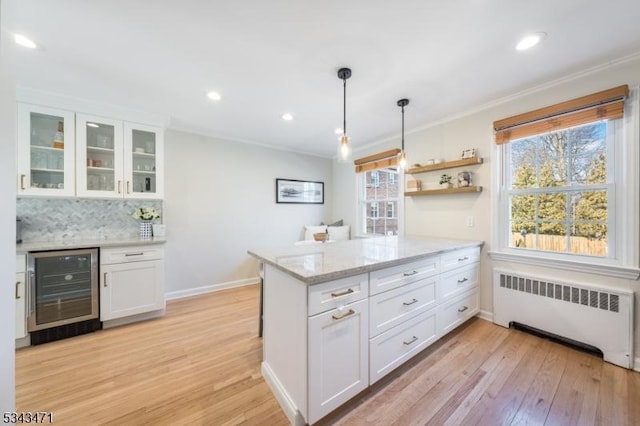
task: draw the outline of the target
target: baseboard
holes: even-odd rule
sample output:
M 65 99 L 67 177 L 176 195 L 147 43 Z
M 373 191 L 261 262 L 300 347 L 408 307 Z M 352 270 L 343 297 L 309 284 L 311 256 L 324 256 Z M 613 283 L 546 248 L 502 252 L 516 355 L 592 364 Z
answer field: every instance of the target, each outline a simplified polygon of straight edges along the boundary
M 636 358 L 635 357 L 635 361 L 633 369 L 638 372 L 640 372 L 640 357 Z
M 297 426 L 301 426 L 306 424 L 305 420 L 290 398 L 281 384 L 267 363 L 263 361 L 261 365 L 261 371 L 262 375 L 289 421 L 291 425 Z
M 111 320 L 103 321 L 102 329 L 107 329 L 124 325 L 132 323 L 161 317 L 165 315 L 165 309 L 159 309 L 161 310 L 152 311 Z
M 493 322 L 493 315 L 495 315 L 491 312 L 483 310 L 479 310 L 481 311 L 477 314 L 477 317 L 490 322 Z
M 179 299 L 208 293 L 228 289 L 259 283 L 261 279 L 258 277 L 251 278 L 233 281 L 188 289 L 169 292 L 165 294 L 165 299 L 168 300 Z

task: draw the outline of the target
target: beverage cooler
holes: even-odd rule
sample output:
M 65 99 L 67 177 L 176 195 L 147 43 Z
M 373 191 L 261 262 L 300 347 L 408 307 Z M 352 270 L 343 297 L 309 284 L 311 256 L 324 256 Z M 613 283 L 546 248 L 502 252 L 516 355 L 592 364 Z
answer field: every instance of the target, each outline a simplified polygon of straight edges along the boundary
M 27 255 L 28 287 L 28 307 L 29 311 L 27 323 L 32 345 L 85 333 L 101 328 L 99 317 L 98 284 L 98 248 L 91 249 L 32 252 Z

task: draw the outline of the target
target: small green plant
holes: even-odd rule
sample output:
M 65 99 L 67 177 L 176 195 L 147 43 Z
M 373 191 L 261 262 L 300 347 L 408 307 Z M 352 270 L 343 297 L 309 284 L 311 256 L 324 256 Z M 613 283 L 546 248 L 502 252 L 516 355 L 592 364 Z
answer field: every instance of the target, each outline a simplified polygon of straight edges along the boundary
M 445 184 L 451 184 L 452 176 L 447 174 L 442 174 L 440 177 L 440 181 L 438 182 L 442 185 Z

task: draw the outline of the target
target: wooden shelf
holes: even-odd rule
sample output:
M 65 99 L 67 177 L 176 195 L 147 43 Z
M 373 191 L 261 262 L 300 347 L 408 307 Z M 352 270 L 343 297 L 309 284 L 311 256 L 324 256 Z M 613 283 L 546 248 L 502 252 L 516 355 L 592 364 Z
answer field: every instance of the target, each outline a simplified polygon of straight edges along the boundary
M 412 174 L 425 172 L 432 171 L 441 170 L 464 166 L 482 164 L 483 162 L 483 158 L 476 157 L 472 157 L 472 158 L 450 161 L 445 162 L 437 164 L 429 165 L 422 166 L 408 169 L 407 173 Z
M 460 193 L 471 193 L 482 192 L 482 186 L 469 186 L 465 187 L 451 188 L 429 190 L 413 191 L 405 192 L 404 195 L 407 196 L 413 196 L 436 195 L 442 195 Z

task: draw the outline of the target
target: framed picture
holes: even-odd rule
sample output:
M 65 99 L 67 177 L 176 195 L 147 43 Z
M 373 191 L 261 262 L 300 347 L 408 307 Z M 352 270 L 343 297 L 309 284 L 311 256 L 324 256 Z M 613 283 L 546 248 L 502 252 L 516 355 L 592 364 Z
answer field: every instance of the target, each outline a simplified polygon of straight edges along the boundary
M 467 149 L 462 151 L 462 157 L 460 158 L 465 159 L 472 158 L 476 156 L 476 150 L 474 149 Z
M 279 203 L 316 204 L 324 204 L 324 183 L 320 182 L 284 179 L 276 178 L 276 202 Z

